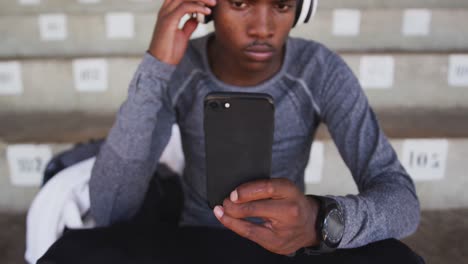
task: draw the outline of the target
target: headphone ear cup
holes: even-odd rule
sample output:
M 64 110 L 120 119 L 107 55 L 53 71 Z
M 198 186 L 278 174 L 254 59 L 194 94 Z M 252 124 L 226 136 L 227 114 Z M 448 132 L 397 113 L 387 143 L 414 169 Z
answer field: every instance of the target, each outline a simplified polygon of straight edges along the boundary
M 209 16 L 199 13 L 197 13 L 193 15 L 199 23 L 205 24 L 209 23 L 212 19 L 212 17 L 210 14 Z
M 201 23 L 207 24 L 208 23 L 213 19 L 211 14 L 209 15 L 205 15 L 204 17 L 204 21 Z
M 294 27 L 298 25 L 304 24 L 309 22 L 315 14 L 318 4 L 318 0 L 297 0 L 297 5 L 295 22 L 293 27 Z
M 295 27 L 298 23 L 299 18 L 302 12 L 303 4 L 304 1 L 302 0 L 297 0 L 296 3 L 296 10 L 295 19 L 293 27 Z
M 194 12 L 193 17 L 195 17 L 199 23 L 205 24 L 209 23 L 212 19 L 212 15 L 210 14 L 211 15 L 206 15 L 199 13 L 195 13 Z M 213 11 L 213 8 L 210 7 L 211 11 Z M 206 5 L 202 5 L 205 6 L 206 8 Z
M 309 23 L 310 20 L 314 17 L 317 10 L 318 4 L 318 0 L 312 0 L 312 2 L 310 6 L 310 8 L 308 12 L 308 14 L 305 21 L 303 22 L 305 23 Z

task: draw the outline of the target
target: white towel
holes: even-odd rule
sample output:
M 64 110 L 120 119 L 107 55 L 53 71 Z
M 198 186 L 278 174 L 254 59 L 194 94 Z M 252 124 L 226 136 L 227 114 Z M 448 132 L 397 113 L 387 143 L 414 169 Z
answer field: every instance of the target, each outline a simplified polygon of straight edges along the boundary
M 47 183 L 41 190 L 35 198 L 28 212 L 27 219 L 26 249 L 25 258 L 28 263 L 35 263 L 62 234 L 65 227 L 74 228 L 87 228 L 95 226 L 91 218 L 86 220 L 82 218 L 89 209 L 90 205 L 89 192 L 89 181 L 95 158 L 91 158 L 61 171 L 50 180 Z

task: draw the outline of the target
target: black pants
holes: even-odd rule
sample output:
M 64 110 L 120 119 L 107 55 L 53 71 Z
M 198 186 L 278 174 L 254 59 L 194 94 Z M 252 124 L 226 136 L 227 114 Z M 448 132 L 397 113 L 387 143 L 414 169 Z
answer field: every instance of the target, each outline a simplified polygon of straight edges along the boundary
M 67 264 L 82 263 L 90 264 L 97 263 L 127 264 L 162 263 L 240 263 L 244 264 L 275 263 L 375 263 L 383 264 L 388 263 L 425 263 L 422 259 L 409 248 L 398 240 L 392 239 L 376 242 L 360 248 L 340 250 L 330 254 L 314 256 L 308 256 L 299 251 L 294 257 L 283 256 L 269 252 L 253 242 L 241 237 L 229 230 L 200 227 L 179 227 L 175 224 L 179 219 L 182 196 L 173 196 L 182 193 L 176 177 L 165 178 L 162 182 L 160 177 L 154 177 L 142 208 L 133 221 L 108 227 L 85 230 L 69 230 L 55 243 L 37 263 L 42 264 L 65 263 Z
M 391 239 L 378 242 L 356 249 L 340 250 L 330 254 L 314 256 L 308 256 L 299 251 L 295 257 L 282 256 L 269 252 L 253 242 L 243 238 L 228 230 L 193 227 L 175 228 L 171 226 L 160 225 L 159 228 L 152 228 L 148 229 L 130 224 L 122 224 L 112 227 L 84 230 L 73 230 L 68 232 L 52 246 L 44 256 L 39 260 L 38 264 L 66 263 L 70 264 L 79 263 L 111 263 L 115 264 L 144 263 L 240 263 L 244 264 L 253 263 L 257 264 L 262 263 L 363 263 L 424 263 L 421 258 L 405 245 L 397 240 Z

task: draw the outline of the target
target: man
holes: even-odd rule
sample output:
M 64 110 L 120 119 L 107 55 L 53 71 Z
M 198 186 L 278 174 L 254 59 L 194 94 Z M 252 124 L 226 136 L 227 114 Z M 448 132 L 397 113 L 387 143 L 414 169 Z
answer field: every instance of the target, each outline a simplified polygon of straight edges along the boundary
M 185 198 L 180 227 L 200 227 L 203 232 L 197 233 L 197 228 L 179 229 L 173 234 L 180 234 L 177 244 L 182 255 L 197 246 L 200 233 L 206 243 L 214 243 L 210 252 L 223 251 L 222 238 L 239 242 L 230 257 L 239 257 L 240 252 L 249 252 L 242 261 L 285 261 L 331 263 L 343 261 L 360 263 L 373 262 L 389 262 L 417 263 L 420 259 L 396 240 L 373 243 L 390 238 L 399 238 L 410 234 L 416 230 L 419 220 L 419 205 L 413 182 L 400 164 L 393 149 L 379 127 L 375 116 L 357 80 L 345 63 L 335 54 L 316 42 L 289 38 L 289 33 L 294 24 L 297 5 L 296 0 L 165 0 L 161 8 L 151 44 L 130 85 L 128 97 L 120 109 L 116 122 L 98 156 L 90 183 L 91 211 L 98 225 L 104 227 L 132 219 L 142 203 L 157 161 L 169 139 L 172 125 L 178 122 L 181 132 L 186 164 L 182 182 Z M 210 91 L 235 91 L 268 93 L 274 98 L 276 111 L 272 164 L 272 179 L 247 183 L 236 188 L 226 200 L 212 211 L 207 204 L 204 160 L 203 99 Z M 325 122 L 360 191 L 359 195 L 321 197 L 304 195 L 304 171 L 316 129 L 321 121 Z M 198 24 L 195 18 L 188 20 L 181 30 L 177 27 L 183 15 L 197 13 L 213 16 L 215 32 L 203 38 L 188 41 Z M 257 224 L 244 219 L 250 217 L 260 217 L 265 221 Z M 178 244 L 181 240 L 192 241 L 185 247 Z M 322 254 L 337 249 L 336 253 Z M 248 244 L 248 249 L 241 247 Z

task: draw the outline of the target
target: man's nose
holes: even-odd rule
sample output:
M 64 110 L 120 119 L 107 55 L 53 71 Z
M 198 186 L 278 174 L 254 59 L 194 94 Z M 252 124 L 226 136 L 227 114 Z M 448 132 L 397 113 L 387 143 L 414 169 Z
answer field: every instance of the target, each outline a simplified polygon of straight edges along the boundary
M 270 10 L 271 8 L 259 6 L 255 8 L 250 19 L 249 27 L 248 30 L 248 34 L 253 37 L 261 39 L 265 39 L 273 37 L 274 32 L 274 15 Z

